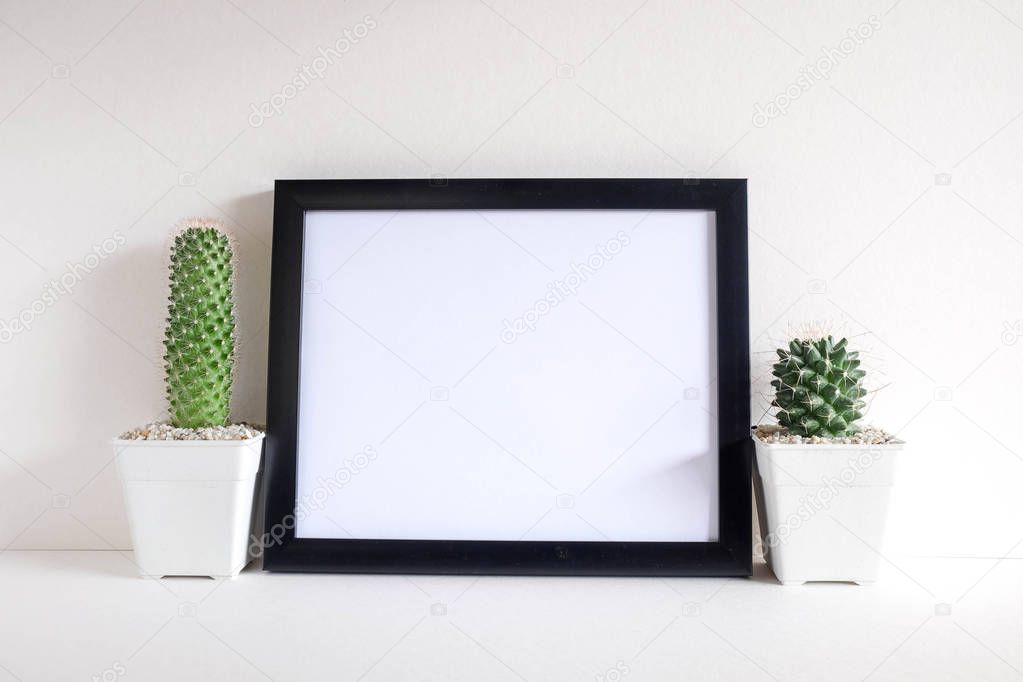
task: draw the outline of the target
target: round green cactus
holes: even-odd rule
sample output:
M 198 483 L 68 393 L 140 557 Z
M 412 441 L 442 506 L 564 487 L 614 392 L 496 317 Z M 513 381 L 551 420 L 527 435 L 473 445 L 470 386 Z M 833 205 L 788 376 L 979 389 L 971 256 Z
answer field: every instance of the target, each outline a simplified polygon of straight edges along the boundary
M 169 308 L 164 342 L 167 398 L 172 426 L 182 428 L 199 428 L 228 424 L 235 354 L 235 320 L 233 290 L 233 249 L 229 238 L 221 231 L 219 221 L 196 220 L 188 223 L 183 231 L 176 236 L 171 252 Z
M 773 365 L 775 396 L 772 405 L 778 408 L 776 415 L 779 423 L 793 434 L 805 437 L 844 437 L 858 432 L 860 428 L 856 421 L 862 417 L 866 392 L 862 385 L 865 372 L 859 368 L 858 352 L 847 350 L 847 339 L 843 338 L 836 343 L 830 335 L 822 338 L 810 339 L 792 339 L 787 349 L 777 349 L 779 361 Z

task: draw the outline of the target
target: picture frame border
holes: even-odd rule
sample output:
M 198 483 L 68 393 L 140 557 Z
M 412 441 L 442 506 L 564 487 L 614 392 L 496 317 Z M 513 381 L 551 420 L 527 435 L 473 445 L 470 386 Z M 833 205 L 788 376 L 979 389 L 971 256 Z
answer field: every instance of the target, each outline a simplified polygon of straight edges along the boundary
M 660 576 L 750 576 L 752 569 L 752 538 L 747 183 L 745 179 L 452 179 L 436 176 L 429 179 L 279 180 L 275 182 L 267 387 L 267 430 L 263 482 L 265 506 L 264 531 L 253 543 L 262 554 L 264 570 L 310 572 L 502 575 Z M 629 209 L 644 210 L 674 209 L 714 211 L 715 219 L 718 414 L 709 416 L 718 423 L 718 540 L 705 542 L 672 542 L 425 540 L 295 538 L 296 482 L 305 211 L 338 210 L 425 210 Z

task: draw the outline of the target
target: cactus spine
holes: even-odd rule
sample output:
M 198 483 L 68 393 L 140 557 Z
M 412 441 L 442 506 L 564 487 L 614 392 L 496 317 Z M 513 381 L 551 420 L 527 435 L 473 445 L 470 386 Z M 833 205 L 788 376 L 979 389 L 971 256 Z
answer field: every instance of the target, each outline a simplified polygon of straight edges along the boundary
M 792 339 L 787 349 L 777 349 L 779 361 L 773 365 L 775 396 L 772 405 L 778 408 L 776 415 L 779 423 L 793 434 L 805 437 L 844 437 L 858 432 L 860 428 L 856 421 L 862 417 L 866 392 L 862 385 L 865 372 L 859 368 L 858 352 L 847 350 L 847 339 L 843 338 L 837 342 L 830 336 L 813 339 Z
M 167 398 L 172 426 L 180 428 L 199 428 L 228 424 L 235 354 L 235 319 L 233 289 L 233 251 L 231 241 L 221 230 L 220 221 L 200 219 L 187 222 L 184 229 L 176 236 L 171 252 L 169 308 L 164 342 Z

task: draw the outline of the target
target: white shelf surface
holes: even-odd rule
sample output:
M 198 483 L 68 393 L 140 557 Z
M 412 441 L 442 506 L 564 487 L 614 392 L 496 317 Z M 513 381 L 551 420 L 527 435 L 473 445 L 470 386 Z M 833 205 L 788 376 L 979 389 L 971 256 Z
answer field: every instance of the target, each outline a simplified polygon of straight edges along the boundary
M 268 574 L 251 566 L 233 581 L 185 578 L 156 580 L 138 578 L 130 551 L 13 551 L 0 552 L 0 682 L 93 679 L 136 681 L 292 681 L 318 679 L 382 681 L 465 680 L 714 680 L 1018 680 L 1023 666 L 1023 560 L 969 559 L 899 559 L 886 566 L 880 582 L 870 588 L 838 583 L 780 587 L 761 564 L 754 579 L 654 579 L 455 577 Z M 612 670 L 628 670 L 619 679 Z

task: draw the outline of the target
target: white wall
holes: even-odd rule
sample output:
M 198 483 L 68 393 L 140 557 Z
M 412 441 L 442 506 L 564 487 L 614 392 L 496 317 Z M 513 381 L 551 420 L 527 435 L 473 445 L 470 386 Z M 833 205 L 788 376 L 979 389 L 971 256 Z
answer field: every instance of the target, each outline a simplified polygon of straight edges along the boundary
M 168 230 L 182 216 L 221 216 L 239 239 L 241 358 L 234 412 L 241 419 L 263 418 L 272 183 L 275 178 L 465 176 L 749 177 L 750 185 L 752 336 L 754 350 L 769 351 L 791 322 L 828 319 L 870 351 L 884 388 L 873 403 L 873 421 L 901 432 L 911 443 L 890 550 L 894 554 L 1023 556 L 1022 448 L 1018 444 L 1018 387 L 1023 376 L 1023 168 L 1023 91 L 1018 70 L 1023 54 L 1023 3 L 1004 0 L 769 1 L 765 0 L 548 2 L 398 0 L 335 2 L 116 0 L 81 2 L 0 2 L 0 321 L 0 450 L 0 548 L 123 548 L 130 544 L 107 438 L 162 414 L 160 340 Z M 366 27 L 369 32 L 300 92 L 286 91 L 280 113 L 260 119 L 252 109 L 274 97 L 302 67 L 324 67 L 317 50 Z M 70 293 L 47 290 L 70 265 L 78 267 Z M 762 108 L 788 89 L 796 95 L 779 117 Z M 823 57 L 832 48 L 827 80 L 803 70 Z M 16 333 L 10 325 L 21 314 L 32 328 Z M 870 37 L 841 42 L 858 27 Z

